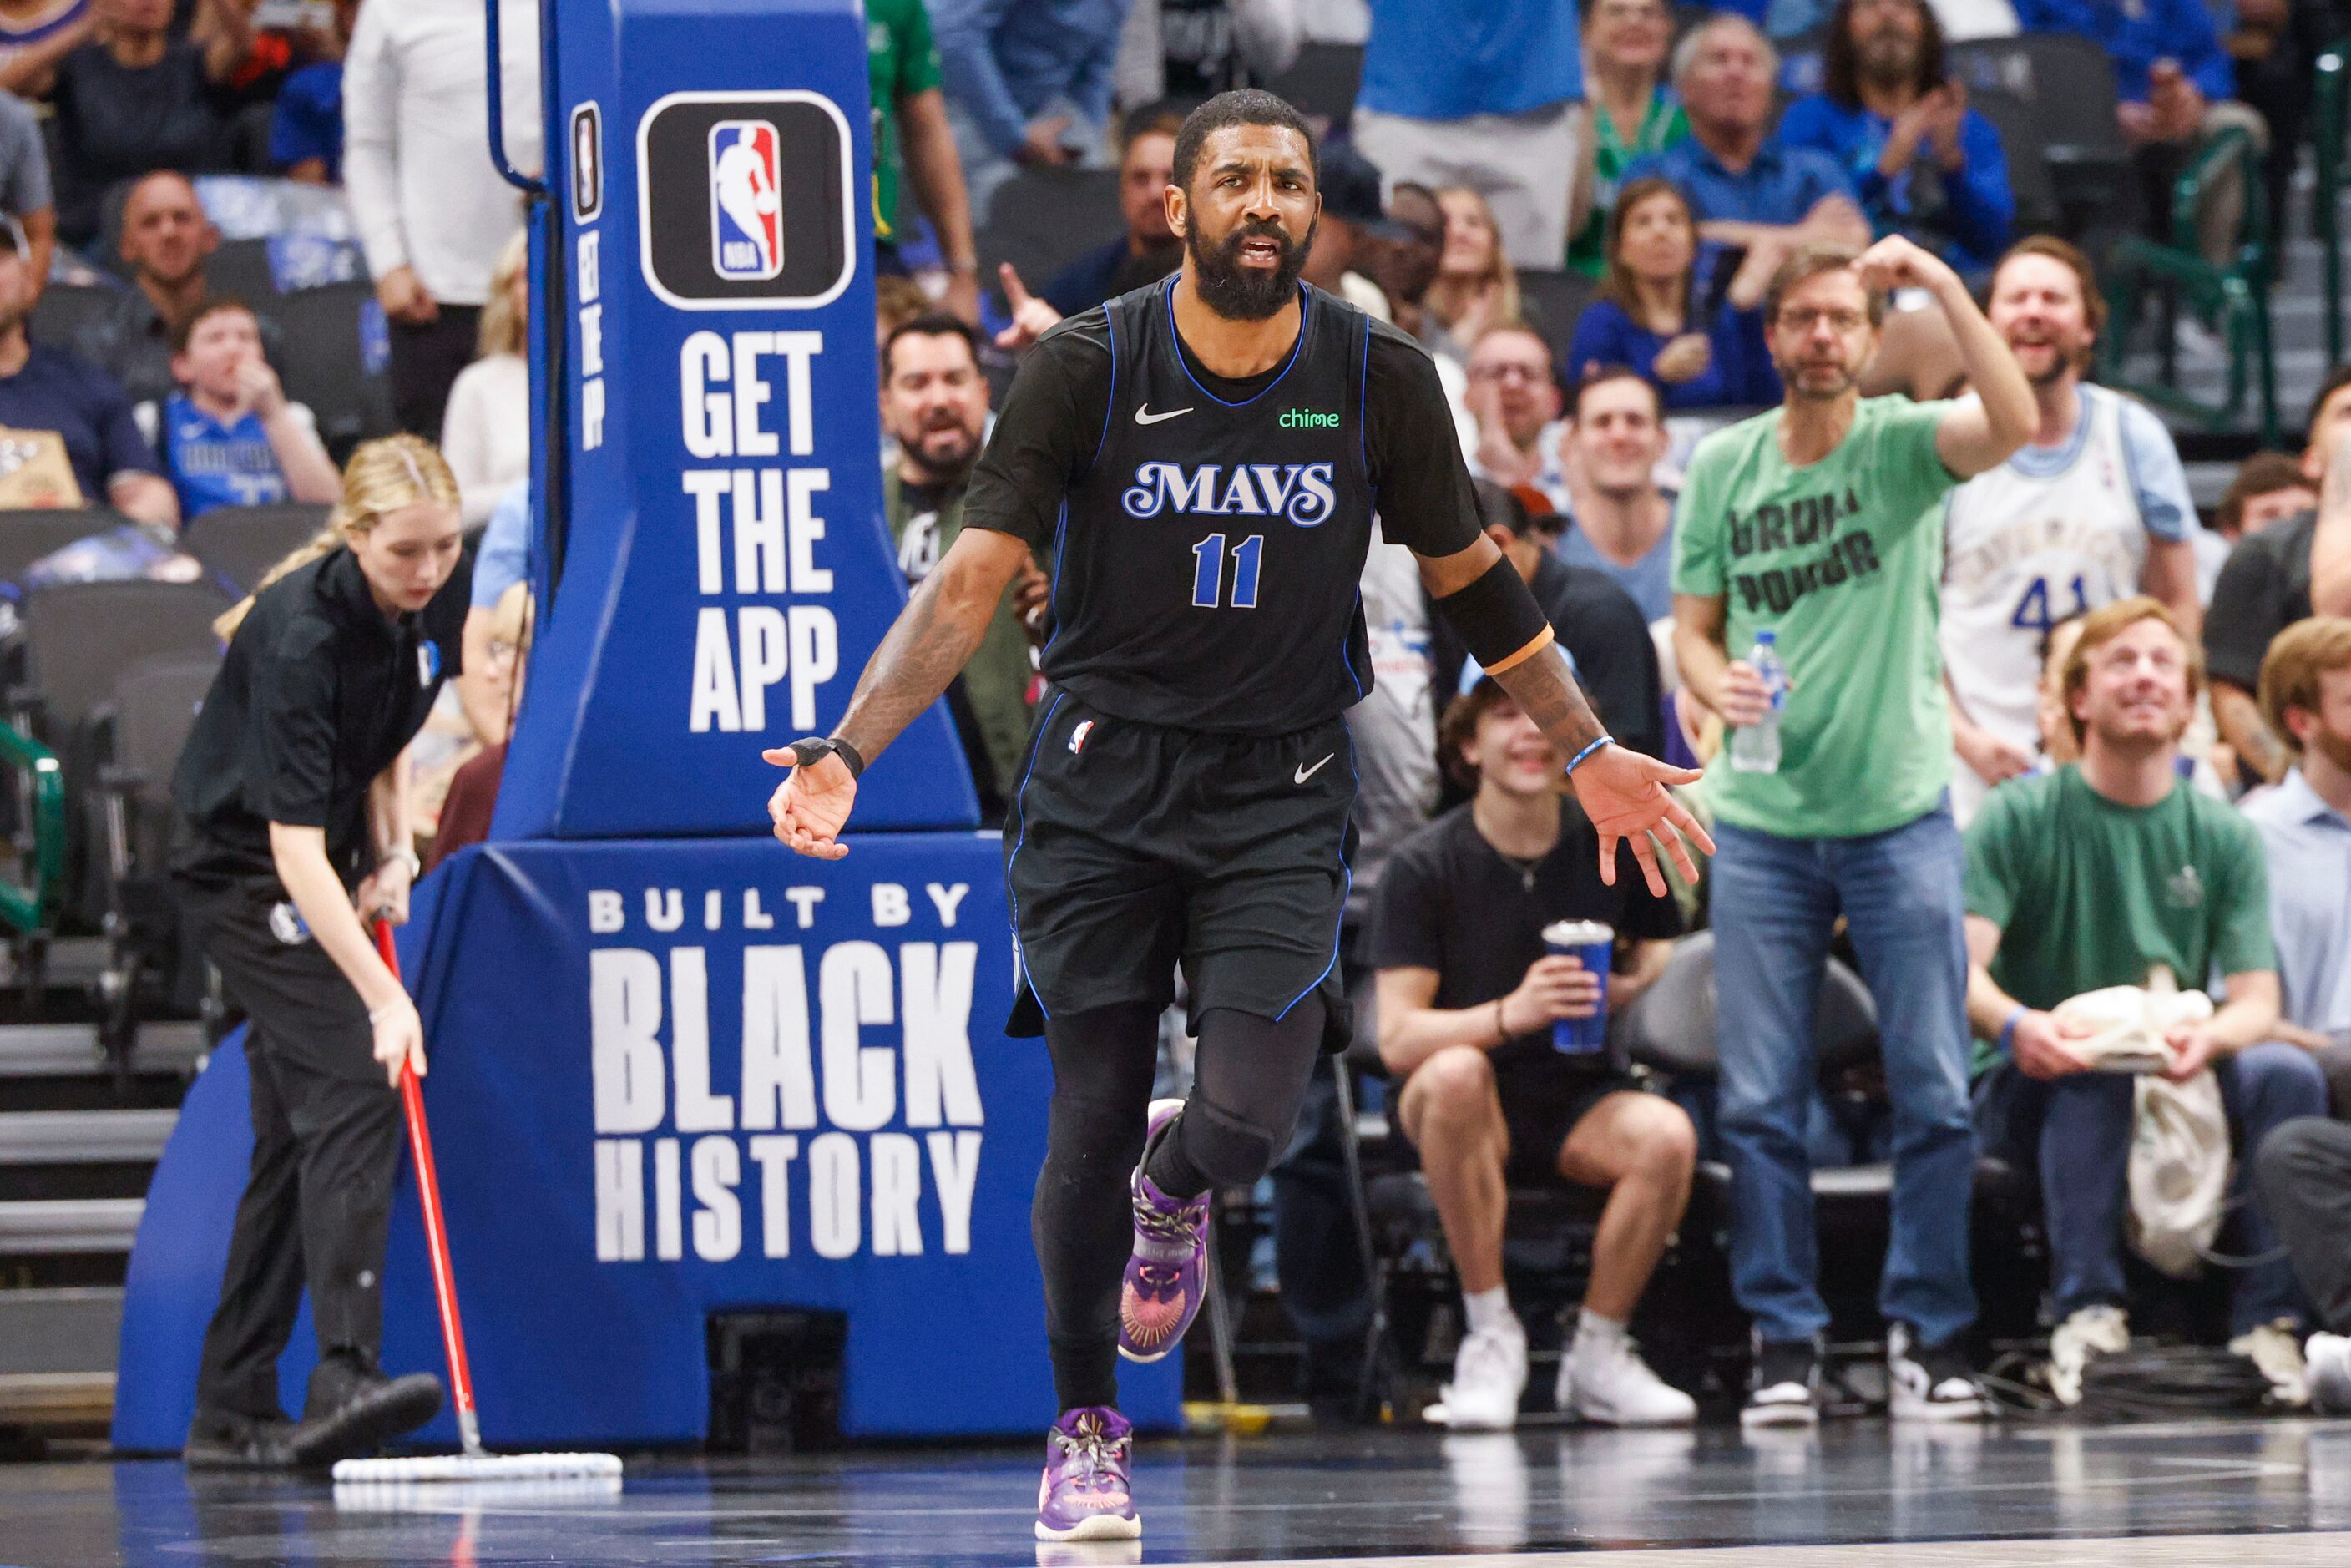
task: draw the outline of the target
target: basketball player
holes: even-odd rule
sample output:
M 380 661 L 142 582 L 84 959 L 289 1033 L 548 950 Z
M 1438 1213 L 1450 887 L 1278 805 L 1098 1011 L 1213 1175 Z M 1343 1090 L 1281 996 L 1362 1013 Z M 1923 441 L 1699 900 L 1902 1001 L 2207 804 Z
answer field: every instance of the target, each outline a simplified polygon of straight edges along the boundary
M 1034 1214 L 1060 1416 L 1050 1436 L 1036 1532 L 1044 1541 L 1135 1538 L 1128 1423 L 1116 1412 L 1116 1359 L 1155 1361 L 1172 1350 L 1200 1306 L 1210 1187 L 1253 1183 L 1285 1145 L 1317 1051 L 1346 1027 L 1334 954 L 1348 883 L 1354 766 L 1343 714 L 1373 682 L 1357 590 L 1375 508 L 1389 540 L 1413 549 L 1431 594 L 1472 651 L 1549 737 L 1599 834 L 1602 874 L 1613 882 L 1621 841 L 1660 892 L 1659 848 L 1685 870 L 1709 840 L 1664 788 L 1696 777 L 1612 744 L 1579 694 L 1518 573 L 1483 534 L 1434 363 L 1411 340 L 1298 279 L 1319 214 L 1314 143 L 1299 114 L 1274 95 L 1246 89 L 1215 97 L 1183 123 L 1165 202 L 1186 257 L 1176 276 L 1065 320 L 1042 338 L 1019 370 L 968 494 L 964 530 L 883 641 L 834 735 L 765 754 L 791 771 L 768 805 L 778 838 L 802 854 L 838 859 L 860 769 L 939 695 L 967 660 L 1029 549 L 1053 552 L 1055 633 L 1042 658 L 1055 695 L 1041 714 L 1006 819 L 1007 877 L 1024 980 L 1010 1032 L 1045 1035 L 1056 1078 Z M 1200 1045 L 1191 1100 L 1150 1103 L 1157 1027 L 1180 958 Z
M 1953 490 L 1948 504 L 1940 632 L 1959 762 L 1950 779 L 1955 818 L 1964 827 L 1992 785 L 2032 768 L 2037 754 L 2036 697 L 2043 644 L 2053 623 L 2142 592 L 2161 600 L 2193 637 L 2198 622 L 2194 512 L 2175 446 L 2161 423 L 2145 407 L 2084 381 L 2105 309 L 2086 256 L 2063 239 L 2036 235 L 2011 246 L 1995 269 L 1987 315 L 2032 383 L 2037 408 L 2035 434 L 2013 457 Z

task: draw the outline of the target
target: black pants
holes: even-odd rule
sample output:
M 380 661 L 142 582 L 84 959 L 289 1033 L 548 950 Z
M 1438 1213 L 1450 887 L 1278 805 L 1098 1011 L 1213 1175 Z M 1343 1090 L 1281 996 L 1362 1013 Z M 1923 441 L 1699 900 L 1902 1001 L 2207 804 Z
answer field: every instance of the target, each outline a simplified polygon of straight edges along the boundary
M 2262 1203 L 2326 1331 L 2351 1334 L 2351 1124 L 2314 1117 L 2285 1123 L 2262 1142 L 2255 1159 Z
M 449 392 L 458 374 L 475 357 L 481 307 L 441 303 L 434 319 L 423 325 L 388 321 L 391 394 L 398 427 L 439 444 Z
M 1142 1155 L 1158 1049 L 1157 1007 L 1131 1003 L 1055 1016 L 1046 1027 L 1055 1079 L 1048 1122 L 1048 1151 L 1034 1193 L 1031 1230 L 1044 1281 L 1049 1343 L 1061 1409 L 1116 1404 L 1116 1343 L 1121 1284 L 1132 1241 L 1129 1175 Z M 1159 1145 L 1148 1174 L 1172 1195 L 1186 1198 L 1209 1186 L 1248 1186 L 1265 1174 L 1290 1138 L 1325 1025 L 1320 998 L 1311 995 L 1284 1019 L 1274 1019 L 1219 1007 L 1201 1016 L 1194 1088 L 1177 1128 Z
M 338 1355 L 374 1367 L 381 1337 L 381 1277 L 402 1132 L 402 1104 L 371 1056 L 372 1032 L 359 997 L 328 956 L 285 915 L 273 925 L 276 888 L 199 889 L 182 884 L 204 950 L 249 1019 L 246 1046 L 255 1142 L 246 1188 L 240 1201 L 217 1309 L 206 1332 L 198 1377 L 198 1406 L 259 1417 L 280 1414 L 277 1362 L 289 1340 L 306 1285 L 322 1360 Z

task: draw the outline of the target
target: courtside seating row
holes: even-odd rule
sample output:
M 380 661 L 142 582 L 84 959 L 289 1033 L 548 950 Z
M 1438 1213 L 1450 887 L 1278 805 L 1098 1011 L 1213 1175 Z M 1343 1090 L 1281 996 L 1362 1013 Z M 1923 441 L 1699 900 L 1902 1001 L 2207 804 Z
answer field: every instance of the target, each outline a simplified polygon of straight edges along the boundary
M 1690 1113 L 1700 1132 L 1701 1160 L 1682 1228 L 1646 1296 L 1635 1325 L 1659 1371 L 1679 1385 L 1720 1397 L 1736 1389 L 1747 1350 L 1746 1320 L 1731 1301 L 1728 1259 L 1731 1176 L 1712 1124 L 1719 1062 L 1712 933 L 1683 937 L 1660 979 L 1619 1019 L 1615 1046 L 1638 1072 Z M 1355 1080 L 1384 1076 L 1367 1042 L 1376 1028 L 1361 1020 L 1342 1103 L 1355 1139 L 1348 1161 L 1359 1233 L 1371 1242 L 1375 1307 L 1364 1350 L 1367 1388 L 1424 1385 L 1441 1374 L 1451 1350 L 1450 1304 L 1458 1293 L 1440 1224 L 1414 1153 L 1382 1117 L 1353 1115 Z M 1869 1163 L 1816 1168 L 1811 1179 L 1819 1218 L 1822 1289 L 1833 1313 L 1832 1338 L 1844 1353 L 1831 1367 L 1883 1354 L 1876 1291 L 1890 1230 L 1891 1166 Z M 2044 1272 L 2035 1175 L 1988 1155 L 1979 1159 L 1973 1212 L 1975 1271 L 1983 1300 L 1982 1330 L 1993 1343 L 2032 1335 Z M 1510 1190 L 1505 1236 L 1505 1272 L 1525 1321 L 1544 1323 L 1581 1298 L 1605 1193 L 1561 1181 Z M 1823 1099 L 1883 1112 L 1882 1049 L 1871 995 L 1851 967 L 1830 959 L 1815 1020 L 1814 1065 Z M 1866 1398 L 1839 1383 L 1837 1397 Z

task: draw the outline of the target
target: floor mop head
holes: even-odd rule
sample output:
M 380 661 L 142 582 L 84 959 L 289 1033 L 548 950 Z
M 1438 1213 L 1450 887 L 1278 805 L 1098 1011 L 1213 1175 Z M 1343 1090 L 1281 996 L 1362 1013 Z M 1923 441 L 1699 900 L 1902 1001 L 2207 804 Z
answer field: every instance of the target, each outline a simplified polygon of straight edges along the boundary
M 349 1459 L 337 1462 L 330 1472 L 336 1485 L 382 1483 L 497 1481 L 574 1478 L 619 1479 L 622 1473 L 622 1460 L 610 1453 L 549 1453 L 508 1455 L 481 1453 Z

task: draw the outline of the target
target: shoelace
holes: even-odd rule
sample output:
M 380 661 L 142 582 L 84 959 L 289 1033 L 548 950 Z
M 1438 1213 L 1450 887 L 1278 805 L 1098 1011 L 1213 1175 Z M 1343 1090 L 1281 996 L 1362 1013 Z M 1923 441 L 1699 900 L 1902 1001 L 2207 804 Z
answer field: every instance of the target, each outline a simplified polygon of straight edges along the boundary
M 1173 1211 L 1165 1210 L 1147 1200 L 1136 1206 L 1136 1226 L 1155 1239 L 1190 1244 L 1197 1241 L 1196 1224 L 1206 1207 L 1204 1202 L 1196 1202 Z
M 1479 1333 L 1469 1336 L 1464 1343 L 1468 1352 L 1463 1370 L 1467 1372 L 1477 1368 L 1479 1363 L 1489 1364 L 1498 1368 L 1506 1368 L 1510 1360 L 1504 1338 L 1499 1334 Z
M 1050 1435 L 1055 1447 L 1078 1463 L 1086 1477 L 1096 1478 L 1115 1470 L 1123 1460 L 1126 1439 L 1112 1437 L 1099 1429 L 1088 1427 L 1073 1435 L 1056 1430 Z

